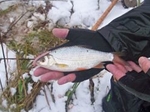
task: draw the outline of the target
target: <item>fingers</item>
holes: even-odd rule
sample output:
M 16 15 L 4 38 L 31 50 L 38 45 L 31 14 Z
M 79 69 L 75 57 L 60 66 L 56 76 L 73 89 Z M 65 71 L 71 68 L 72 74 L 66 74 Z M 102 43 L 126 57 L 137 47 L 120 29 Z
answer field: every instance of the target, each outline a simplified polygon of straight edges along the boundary
M 122 77 L 126 75 L 125 74 L 129 71 L 131 72 L 133 70 L 139 73 L 140 72 L 143 70 L 137 65 L 133 62 L 131 61 L 127 61 L 129 62 L 125 62 L 128 64 L 123 65 L 119 63 L 110 64 L 105 67 L 112 73 L 114 77 L 118 80 Z
M 64 76 L 64 73 L 55 71 L 51 71 L 47 69 L 43 68 L 38 68 L 34 71 L 34 75 L 37 76 L 41 76 L 40 80 L 43 82 L 47 82 L 51 80 L 58 80 L 58 84 L 62 85 L 63 84 L 70 82 L 72 82 L 76 79 L 76 75 L 73 73 L 67 74 L 69 75 Z
M 118 80 L 122 77 L 125 76 L 126 72 L 119 69 L 116 65 L 112 64 L 108 64 L 106 67 L 113 75 L 116 80 Z
M 150 69 L 150 62 L 148 58 L 144 57 L 140 57 L 139 60 L 139 64 L 142 69 L 145 73 Z
M 53 35 L 59 38 L 64 39 L 66 38 L 69 32 L 69 29 L 59 28 L 54 28 L 52 31 Z
M 116 63 L 117 63 L 125 67 L 128 71 L 132 71 L 131 67 L 130 67 L 129 63 L 128 63 L 119 57 L 120 56 L 114 55 L 114 59 L 113 62 Z
M 40 67 L 38 68 L 34 71 L 34 76 L 36 76 L 37 77 L 50 71 L 50 70 L 43 68 Z
M 69 82 L 73 82 L 76 78 L 76 75 L 74 73 L 70 73 L 72 74 L 69 74 L 59 79 L 58 82 L 59 85 L 65 84 Z
M 140 58 L 139 61 L 141 67 L 140 67 L 135 63 L 131 61 L 127 61 L 126 63 L 128 64 L 124 64 L 124 65 L 119 63 L 109 64 L 105 67 L 112 73 L 114 77 L 118 80 L 122 77 L 129 71 L 131 72 L 133 70 L 137 72 L 138 73 L 142 71 L 143 69 L 145 73 L 149 70 L 150 66 L 150 61 L 146 58 L 142 57 L 144 58 Z
M 48 72 L 44 74 L 42 74 L 40 80 L 43 82 L 47 82 L 51 80 L 57 80 L 64 76 L 64 74 L 60 72 L 52 71 L 50 72 Z
M 55 71 L 51 71 L 47 69 L 39 67 L 40 68 L 37 68 L 34 72 L 34 74 L 36 77 L 41 76 L 41 81 L 46 82 L 50 80 L 56 80 L 64 76 L 64 74 L 60 72 Z
M 125 68 L 127 67 L 120 65 L 122 64 L 114 63 L 115 66 L 124 73 L 125 73 L 129 70 Z
M 131 68 L 137 72 L 138 72 L 138 73 L 142 71 L 142 70 L 138 65 L 131 61 L 128 61 L 128 63 L 129 63 Z

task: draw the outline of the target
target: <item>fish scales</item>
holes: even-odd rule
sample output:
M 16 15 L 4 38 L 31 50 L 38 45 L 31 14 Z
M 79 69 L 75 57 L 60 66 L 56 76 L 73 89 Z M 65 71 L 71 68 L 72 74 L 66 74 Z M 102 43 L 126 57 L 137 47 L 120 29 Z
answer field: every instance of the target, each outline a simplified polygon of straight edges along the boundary
M 98 51 L 91 49 L 79 46 L 68 46 L 70 47 L 65 47 L 59 48 L 48 52 L 50 53 L 46 56 L 44 56 L 45 60 L 44 62 L 43 62 L 39 60 L 37 64 L 42 67 L 53 70 L 65 72 L 76 71 L 84 70 L 92 68 L 96 66 L 102 62 L 107 61 L 112 61 L 114 57 L 115 56 L 111 53 L 109 53 Z
M 48 54 L 53 55 L 53 57 L 63 60 L 68 60 L 77 61 L 92 60 L 96 58 L 96 60 L 108 61 L 112 61 L 113 56 L 112 53 L 107 53 L 103 52 L 90 49 L 82 47 L 74 46 L 70 47 L 66 47 L 60 48 L 49 52 L 51 53 Z

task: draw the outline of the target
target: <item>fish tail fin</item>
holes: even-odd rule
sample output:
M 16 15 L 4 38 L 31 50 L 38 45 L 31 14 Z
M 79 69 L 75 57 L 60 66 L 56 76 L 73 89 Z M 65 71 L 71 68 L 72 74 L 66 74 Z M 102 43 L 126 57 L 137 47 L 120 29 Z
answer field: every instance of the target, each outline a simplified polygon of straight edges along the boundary
M 104 63 L 100 63 L 94 67 L 92 68 L 95 68 L 100 69 L 105 68 Z
M 122 65 L 127 65 L 127 62 L 121 58 L 121 55 L 114 55 L 114 58 L 112 62 L 121 64 Z
M 125 53 L 121 52 L 113 52 L 113 54 L 119 56 L 120 57 L 125 56 Z

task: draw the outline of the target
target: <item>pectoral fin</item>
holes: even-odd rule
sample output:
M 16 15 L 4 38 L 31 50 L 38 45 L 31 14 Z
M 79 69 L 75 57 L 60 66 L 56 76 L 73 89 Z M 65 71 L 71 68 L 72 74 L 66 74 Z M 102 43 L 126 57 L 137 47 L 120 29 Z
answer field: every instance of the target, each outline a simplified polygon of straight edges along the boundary
M 55 65 L 60 68 L 65 68 L 69 66 L 66 64 L 60 64 L 56 63 Z

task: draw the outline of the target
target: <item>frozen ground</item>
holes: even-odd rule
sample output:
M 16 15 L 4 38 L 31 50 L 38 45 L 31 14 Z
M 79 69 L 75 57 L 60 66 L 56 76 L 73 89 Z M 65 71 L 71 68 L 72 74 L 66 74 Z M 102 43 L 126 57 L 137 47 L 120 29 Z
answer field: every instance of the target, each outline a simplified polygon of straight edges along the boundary
M 102 15 L 111 2 L 108 0 L 67 0 L 65 1 L 58 0 L 54 1 L 51 1 L 53 8 L 47 12 L 47 19 L 51 21 L 51 24 L 49 24 L 49 28 L 52 29 L 57 23 L 59 26 L 66 27 L 75 27 L 86 28 L 90 29 L 101 15 Z M 95 85 L 94 92 L 95 103 L 91 104 L 90 96 L 91 98 L 89 87 L 89 80 L 87 80 L 81 83 L 75 92 L 74 96 L 73 94 L 73 99 L 69 106 L 68 112 L 102 112 L 101 103 L 102 105 L 102 98 L 106 95 L 110 88 L 110 84 L 109 82 L 111 75 L 111 74 L 105 71 L 104 71 L 98 75 L 94 78 L 93 79 Z M 55 81 L 50 85 L 45 87 L 46 92 L 43 92 L 44 89 L 41 89 L 41 90 L 35 101 L 34 106 L 30 111 L 31 112 L 66 112 L 65 107 L 65 102 L 67 99 L 66 95 L 65 97 L 65 92 L 72 87 L 73 83 L 70 83 L 62 85 L 61 86 L 57 84 L 57 81 Z M 110 21 L 119 16 L 130 10 L 131 9 L 124 9 L 119 1 L 111 11 L 99 28 L 100 28 L 104 26 L 110 22 Z M 5 73 L 5 69 L 3 61 L 3 59 L 0 63 L 0 78 L 2 82 L 4 86 L 6 81 Z M 29 4 L 31 4 L 35 6 L 41 5 L 45 5 L 45 4 L 44 0 L 30 0 Z M 6 55 L 11 58 L 15 57 L 15 53 L 11 51 L 7 50 L 6 46 L 4 45 L 5 52 L 7 52 Z M 10 72 L 14 70 L 15 70 L 15 61 L 12 61 L 8 62 L 9 67 L 8 68 Z M 16 0 L 3 3 L 4 4 L 0 8 L 4 8 L 13 3 Z M 44 15 L 39 14 L 35 15 L 42 19 L 44 18 Z M 0 51 L 0 58 L 4 57 L 3 56 L 1 48 Z M 37 79 L 33 76 L 33 80 L 37 81 Z M 52 93 L 49 88 L 51 88 L 52 86 L 53 88 Z M 46 93 L 48 98 L 46 99 L 45 94 Z M 55 98 L 55 102 L 53 101 L 53 97 Z

